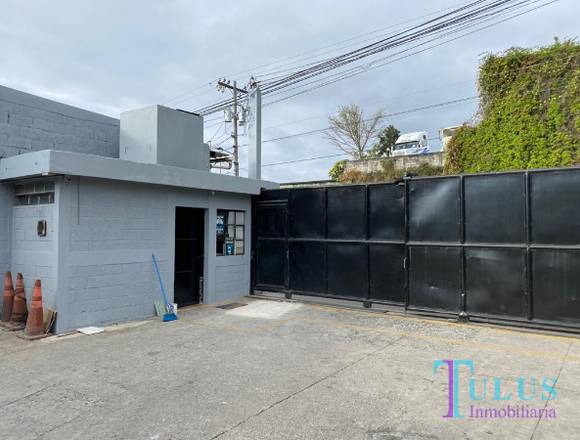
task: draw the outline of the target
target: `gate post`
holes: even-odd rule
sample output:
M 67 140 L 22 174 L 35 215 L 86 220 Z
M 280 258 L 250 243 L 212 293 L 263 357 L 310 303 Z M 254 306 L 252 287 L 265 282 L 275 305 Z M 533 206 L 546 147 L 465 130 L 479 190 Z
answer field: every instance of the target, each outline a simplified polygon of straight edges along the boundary
M 527 314 L 527 319 L 531 321 L 534 315 L 532 298 L 533 292 L 533 284 L 531 270 L 532 259 L 530 246 L 531 244 L 531 205 L 530 182 L 530 174 L 527 170 L 524 175 L 524 203 L 525 211 L 524 213 L 525 217 L 524 221 L 526 245 L 525 256 L 525 263 L 526 289 L 525 293 Z
M 461 289 L 459 303 L 459 313 L 458 320 L 465 321 L 469 319 L 468 313 L 466 311 L 466 263 L 465 240 L 465 179 L 462 174 L 460 178 L 460 236 L 461 262 L 460 266 L 461 274 Z
M 404 176 L 403 181 L 405 190 L 404 193 L 404 252 L 404 258 L 403 262 L 405 275 L 405 302 L 404 304 L 405 312 L 408 308 L 409 304 L 410 282 L 410 276 L 409 272 L 410 264 L 410 253 L 408 244 L 409 240 L 409 185 L 408 183 L 411 178 L 412 177 Z

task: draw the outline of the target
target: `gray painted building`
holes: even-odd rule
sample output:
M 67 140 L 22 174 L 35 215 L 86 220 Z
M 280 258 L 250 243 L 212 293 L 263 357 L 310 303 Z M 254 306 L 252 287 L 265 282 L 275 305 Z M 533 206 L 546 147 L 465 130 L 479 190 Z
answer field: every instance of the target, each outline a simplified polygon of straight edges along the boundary
M 0 269 L 24 273 L 28 298 L 35 278 L 42 279 L 44 305 L 57 311 L 56 333 L 84 326 L 119 322 L 151 316 L 154 312 L 153 302 L 161 297 L 151 262 L 151 254 L 155 253 L 160 263 L 161 273 L 171 299 L 181 304 L 210 303 L 247 294 L 250 288 L 251 198 L 263 188 L 276 188 L 274 183 L 210 173 L 208 148 L 203 142 L 203 122 L 199 116 L 159 106 L 154 106 L 122 114 L 121 121 L 0 86 Z

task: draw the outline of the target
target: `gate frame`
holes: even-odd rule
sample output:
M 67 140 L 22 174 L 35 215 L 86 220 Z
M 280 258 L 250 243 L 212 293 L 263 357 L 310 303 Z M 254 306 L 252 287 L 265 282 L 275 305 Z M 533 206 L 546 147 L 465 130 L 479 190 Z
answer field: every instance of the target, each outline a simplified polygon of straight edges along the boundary
M 258 196 L 253 196 L 252 217 L 257 218 L 256 206 L 269 205 L 285 205 L 286 238 L 259 238 L 257 232 L 257 221 L 252 222 L 252 247 L 251 296 L 261 292 L 274 292 L 284 294 L 287 299 L 291 299 L 295 295 L 360 303 L 366 308 L 371 308 L 375 305 L 391 307 L 396 311 L 411 315 L 428 316 L 519 327 L 580 333 L 580 324 L 534 318 L 532 259 L 532 250 L 537 249 L 566 250 L 580 250 L 580 244 L 563 245 L 559 244 L 532 244 L 531 203 L 531 174 L 537 174 L 561 172 L 580 172 L 580 167 L 558 167 L 560 168 L 518 170 L 437 176 L 406 176 L 396 181 L 289 188 L 268 191 L 287 192 L 287 201 L 277 199 L 261 203 Z M 328 248 L 327 243 L 360 243 L 366 245 L 367 259 L 370 263 L 370 244 L 395 244 L 404 246 L 404 294 L 405 298 L 403 303 L 384 300 L 371 299 L 370 264 L 367 264 L 367 287 L 366 298 L 357 298 L 349 296 L 303 291 L 290 288 L 290 243 L 295 241 L 324 242 L 324 291 L 328 292 Z M 465 190 L 465 177 L 496 176 L 502 175 L 521 175 L 523 179 L 524 223 L 524 243 L 466 243 Z M 507 249 L 519 249 L 523 251 L 525 318 L 467 312 L 467 293 L 466 248 Z M 328 190 L 337 187 L 365 187 L 366 234 L 364 239 L 290 238 L 292 191 L 320 189 L 325 191 L 324 224 L 325 237 L 328 237 Z M 460 268 L 461 272 L 458 313 L 435 309 L 414 307 L 410 305 L 410 249 L 414 246 L 440 246 L 460 248 Z M 455 242 L 411 241 L 409 233 L 409 183 L 413 181 L 436 180 L 443 179 L 459 179 L 460 240 Z M 388 184 L 404 186 L 404 240 L 370 241 L 369 208 L 369 187 Z M 259 240 L 285 241 L 285 269 L 284 286 L 257 283 L 257 248 Z

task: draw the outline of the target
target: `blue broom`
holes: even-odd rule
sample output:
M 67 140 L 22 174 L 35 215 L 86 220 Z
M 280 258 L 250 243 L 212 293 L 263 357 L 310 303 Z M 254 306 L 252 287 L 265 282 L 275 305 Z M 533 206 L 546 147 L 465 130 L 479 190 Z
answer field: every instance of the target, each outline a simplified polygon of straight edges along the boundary
M 167 296 L 161 277 L 159 270 L 158 264 L 156 258 L 154 254 L 152 254 L 153 263 L 157 276 L 162 294 L 166 305 L 166 309 L 167 313 L 163 315 L 163 322 L 174 321 L 178 319 L 174 311 L 173 304 L 169 303 Z

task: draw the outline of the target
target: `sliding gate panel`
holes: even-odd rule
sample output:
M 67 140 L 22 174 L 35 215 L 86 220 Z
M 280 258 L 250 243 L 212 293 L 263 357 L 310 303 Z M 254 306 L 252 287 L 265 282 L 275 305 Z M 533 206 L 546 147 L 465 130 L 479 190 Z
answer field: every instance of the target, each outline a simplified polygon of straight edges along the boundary
M 286 281 L 287 251 L 286 242 L 279 240 L 264 240 L 259 242 L 257 246 L 256 277 L 256 282 L 261 285 L 275 287 L 283 288 L 287 285 Z
M 369 239 L 375 241 L 385 240 L 390 241 L 396 241 L 404 243 L 405 237 L 405 189 L 404 185 L 398 185 L 374 185 L 368 187 L 368 215 Z
M 525 261 L 526 262 L 525 250 L 521 249 L 487 248 L 467 248 L 466 253 L 466 311 L 470 314 L 492 315 L 525 318 L 527 314 L 527 301 Z
M 551 322 L 562 322 L 575 327 L 580 326 L 580 169 L 572 171 L 566 170 L 530 174 L 530 206 L 532 222 L 531 229 L 532 249 L 531 253 L 532 279 L 532 310 L 535 318 Z
M 408 185 L 409 225 L 409 237 L 410 241 L 451 242 L 459 242 L 461 229 L 460 222 L 460 178 L 448 178 L 430 179 L 410 181 Z
M 464 206 L 465 216 L 465 242 L 470 243 L 505 244 L 512 243 L 526 243 L 525 184 L 525 174 L 517 174 L 470 176 L 466 176 L 464 180 L 465 192 L 465 202 Z
M 287 202 L 290 191 L 284 190 L 264 191 L 261 196 L 261 203 L 254 206 L 253 221 L 254 234 L 252 234 L 253 243 L 253 284 L 283 289 L 287 287 L 287 247 L 288 221 Z
M 290 243 L 289 250 L 290 290 L 309 292 L 324 294 L 325 290 L 325 254 L 326 250 L 323 242 L 294 241 Z
M 413 308 L 457 313 L 460 309 L 461 289 L 461 257 L 460 248 L 456 247 L 430 246 L 411 246 L 409 253 L 410 257 L 409 286 L 409 306 Z
M 470 319 L 580 331 L 580 168 L 571 168 L 439 177 L 409 178 L 394 183 L 332 186 L 265 191 L 254 200 L 253 249 L 253 289 L 265 290 L 361 301 L 367 306 L 386 304 L 421 313 L 455 315 Z
M 368 277 L 367 273 L 368 265 L 366 244 L 362 243 L 328 243 L 327 248 L 327 263 L 328 269 L 327 273 L 328 279 L 327 290 L 328 294 L 339 297 L 341 296 L 366 299 L 368 295 Z
M 405 300 L 405 246 L 402 244 L 377 244 L 373 243 L 369 245 L 369 267 L 370 299 L 373 300 L 404 304 Z
M 575 325 L 580 325 L 580 250 L 533 249 L 532 254 L 532 277 L 534 281 L 533 296 L 534 300 L 534 314 L 537 318 L 548 321 L 560 321 Z
M 530 189 L 531 195 L 531 214 L 533 222 L 531 229 L 533 244 L 562 245 L 569 245 L 578 246 L 580 242 L 580 170 L 570 171 L 545 172 L 531 175 Z
M 347 187 L 328 188 L 327 193 L 327 234 L 328 238 L 332 239 L 349 240 L 365 240 L 367 233 L 366 194 L 366 186 L 349 186 Z
M 290 193 L 290 211 L 289 215 L 291 228 L 289 236 L 292 238 L 324 238 L 326 233 L 325 231 L 326 227 L 325 223 L 326 213 L 326 197 L 324 189 L 306 189 L 302 190 L 295 190 Z

